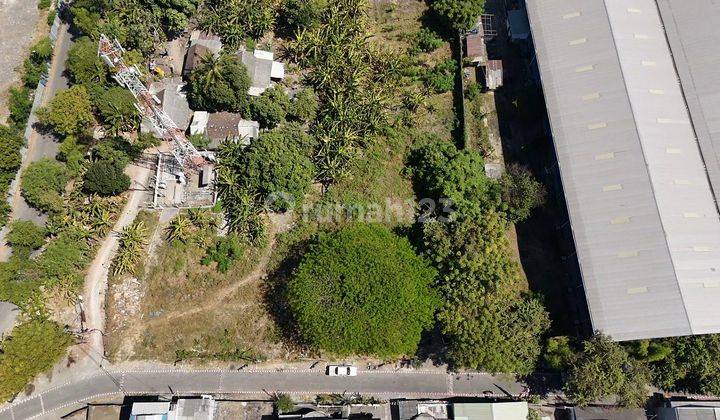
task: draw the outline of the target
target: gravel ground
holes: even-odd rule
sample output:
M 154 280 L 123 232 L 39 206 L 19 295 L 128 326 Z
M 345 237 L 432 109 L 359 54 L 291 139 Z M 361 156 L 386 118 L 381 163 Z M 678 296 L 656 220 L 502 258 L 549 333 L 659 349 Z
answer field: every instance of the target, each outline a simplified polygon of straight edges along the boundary
M 2 35 L 0 39 L 0 122 L 4 122 L 8 114 L 7 107 L 7 90 L 19 79 L 19 74 L 16 70 L 21 66 L 33 37 L 39 14 L 37 6 L 38 0 L 0 0 L 0 31 Z

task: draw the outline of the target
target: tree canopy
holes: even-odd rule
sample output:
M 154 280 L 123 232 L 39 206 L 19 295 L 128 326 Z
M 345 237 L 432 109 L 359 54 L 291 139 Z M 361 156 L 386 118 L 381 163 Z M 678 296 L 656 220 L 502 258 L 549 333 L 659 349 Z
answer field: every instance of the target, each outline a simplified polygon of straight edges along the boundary
M 82 37 L 74 42 L 68 52 L 68 57 L 66 61 L 66 68 L 72 82 L 86 86 L 86 88 L 96 85 L 102 85 L 106 83 L 108 71 L 106 66 L 98 55 L 98 47 L 97 42 L 87 37 Z
M 257 98 L 254 98 L 251 105 L 253 119 L 259 122 L 262 128 L 274 128 L 279 124 L 285 122 L 288 111 L 291 107 L 290 100 L 282 87 L 270 87 Z
M 193 109 L 205 110 L 210 112 L 227 111 L 240 112 L 245 110 L 248 104 L 247 92 L 250 85 L 250 80 L 246 68 L 236 55 L 223 55 L 218 57 L 208 54 L 202 58 L 200 63 L 190 74 L 188 86 L 188 98 Z
M 88 169 L 84 177 L 83 189 L 89 193 L 96 193 L 103 196 L 111 196 L 116 195 L 128 189 L 131 183 L 129 176 L 123 172 L 123 168 L 109 161 L 99 161 L 92 164 Z
M 517 165 L 509 165 L 500 182 L 502 190 L 502 197 L 503 201 L 506 205 L 506 213 L 509 219 L 514 222 L 520 221 L 526 219 L 534 208 L 538 207 L 544 203 L 546 192 L 543 186 L 535 179 L 527 168 Z
M 35 208 L 44 212 L 58 212 L 62 210 L 63 206 L 63 200 L 61 195 L 68 181 L 67 171 L 62 163 L 46 158 L 41 160 L 33 162 L 24 170 L 21 176 L 21 182 L 22 194 L 30 206 Z
M 437 315 L 441 330 L 450 340 L 449 358 L 455 365 L 497 372 L 530 373 L 541 353 L 541 339 L 551 323 L 541 301 L 533 296 L 524 296 L 519 289 L 521 279 L 518 267 L 511 254 L 506 237 L 508 226 L 498 213 L 489 212 L 476 219 L 463 217 L 451 222 L 430 221 L 423 225 L 426 254 L 434 263 L 440 274 L 435 286 L 442 297 L 442 304 Z
M 458 150 L 452 143 L 433 138 L 429 142 L 413 151 L 409 158 L 410 172 L 418 199 L 429 198 L 439 204 L 441 199 L 451 199 L 453 209 L 467 216 L 481 213 L 488 209 L 494 209 L 499 206 L 500 198 L 500 190 L 496 183 L 484 174 L 484 160 L 478 151 L 472 149 Z
M 475 25 L 478 17 L 483 13 L 484 9 L 485 0 L 432 0 L 429 5 L 447 24 L 456 31 L 467 31 Z
M 139 115 L 135 105 L 135 98 L 129 90 L 119 86 L 113 86 L 106 90 L 101 91 L 97 96 L 94 101 L 101 117 L 110 131 L 117 135 L 120 131 L 126 131 L 135 129 L 139 124 Z
M 645 365 L 632 359 L 621 345 L 604 334 L 597 333 L 590 339 L 586 340 L 583 344 L 583 349 L 573 362 L 564 389 L 567 396 L 578 404 L 584 406 L 607 397 L 616 397 L 619 404 L 629 407 L 638 407 L 643 406 L 647 399 L 647 385 L 650 379 L 650 374 Z
M 424 259 L 416 255 L 408 241 L 395 235 L 382 225 L 355 224 L 333 233 L 321 234 L 317 241 L 305 255 L 288 286 L 288 300 L 302 337 L 311 345 L 338 355 L 359 354 L 372 354 L 384 357 L 413 354 L 420 340 L 421 333 L 432 326 L 437 299 L 430 285 L 436 273 Z
M 52 128 L 55 133 L 62 136 L 66 136 L 80 133 L 91 126 L 94 120 L 90 96 L 85 88 L 81 85 L 75 85 L 68 89 L 59 91 L 46 107 L 40 108 L 37 113 L 40 122 Z
M 0 389 L 0 400 L 5 401 L 23 389 L 29 381 L 33 379 L 37 374 L 50 368 L 65 352 L 66 347 L 72 342 L 70 335 L 66 333 L 60 325 L 50 321 L 31 320 L 14 328 L 11 335 L 0 342 Z
M 285 127 L 262 133 L 259 139 L 255 140 L 245 149 L 242 159 L 237 166 L 238 177 L 243 180 L 248 190 L 258 195 L 259 200 L 265 201 L 272 195 L 271 209 L 283 211 L 287 210 L 291 204 L 300 204 L 310 188 L 315 172 L 314 166 L 308 155 L 313 140 L 296 125 L 290 125 Z
M 244 42 L 246 38 L 259 39 L 272 28 L 275 22 L 275 2 L 271 0 L 249 0 L 237 1 L 215 0 L 206 0 L 200 15 L 199 24 L 202 29 L 219 35 L 226 46 L 232 50 L 236 49 Z

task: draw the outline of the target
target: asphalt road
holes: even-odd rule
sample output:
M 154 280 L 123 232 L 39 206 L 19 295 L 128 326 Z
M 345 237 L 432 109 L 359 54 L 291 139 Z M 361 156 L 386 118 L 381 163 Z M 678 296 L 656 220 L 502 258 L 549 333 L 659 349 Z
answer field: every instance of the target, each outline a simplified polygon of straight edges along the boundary
M 273 392 L 282 392 L 297 396 L 327 393 L 359 393 L 366 396 L 372 395 L 384 399 L 401 398 L 446 398 L 454 396 L 504 396 L 508 393 L 518 396 L 523 390 L 520 384 L 487 374 L 478 373 L 453 375 L 437 371 L 360 371 L 356 377 L 327 377 L 322 368 L 312 370 L 242 370 L 169 370 L 110 372 L 99 374 L 55 387 L 27 399 L 22 399 L 0 410 L 0 420 L 15 420 L 39 418 L 56 419 L 81 407 L 87 402 L 121 398 L 125 395 L 147 395 L 182 396 L 210 394 L 250 399 L 268 399 Z

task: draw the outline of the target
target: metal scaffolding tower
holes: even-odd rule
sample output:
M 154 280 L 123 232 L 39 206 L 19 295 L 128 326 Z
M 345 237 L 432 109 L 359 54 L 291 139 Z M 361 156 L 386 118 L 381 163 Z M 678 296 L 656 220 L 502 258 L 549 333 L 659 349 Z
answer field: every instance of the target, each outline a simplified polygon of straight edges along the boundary
M 184 171 L 196 171 L 205 163 L 205 159 L 189 141 L 185 136 L 184 132 L 178 128 L 174 121 L 163 111 L 160 100 L 147 89 L 140 79 L 141 73 L 137 66 L 127 66 L 123 59 L 124 50 L 116 39 L 112 41 L 105 35 L 101 33 L 100 37 L 98 54 L 110 68 L 115 70 L 113 77 L 120 85 L 130 90 L 137 101 L 135 105 L 141 115 L 149 120 L 155 130 L 162 139 L 173 142 L 172 154 Z

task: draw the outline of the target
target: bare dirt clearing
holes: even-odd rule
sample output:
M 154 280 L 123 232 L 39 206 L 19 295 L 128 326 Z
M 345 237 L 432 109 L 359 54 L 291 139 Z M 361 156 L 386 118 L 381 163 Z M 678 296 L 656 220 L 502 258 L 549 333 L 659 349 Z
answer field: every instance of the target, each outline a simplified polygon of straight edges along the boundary
M 28 53 L 28 49 L 35 36 L 36 27 L 40 13 L 37 6 L 37 0 L 0 0 L 0 28 L 2 28 L 2 35 L 0 39 L 0 122 L 4 122 L 9 114 L 7 107 L 8 91 L 11 86 L 18 82 L 20 74 L 16 70 L 21 66 Z

